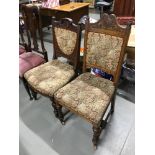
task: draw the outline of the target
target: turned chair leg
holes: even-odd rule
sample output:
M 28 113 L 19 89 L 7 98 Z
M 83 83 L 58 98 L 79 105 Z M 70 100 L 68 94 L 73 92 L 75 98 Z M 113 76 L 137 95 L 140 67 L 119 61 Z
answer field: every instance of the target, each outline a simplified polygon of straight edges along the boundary
M 94 132 L 92 141 L 93 143 L 94 149 L 97 149 L 97 144 L 99 139 L 100 133 L 101 135 L 102 128 L 100 127 L 94 127 L 93 125 L 93 134 Z
M 50 98 L 51 102 L 52 102 L 52 106 L 54 110 L 55 117 L 58 118 L 59 118 L 58 115 L 58 111 L 55 103 L 53 99 L 54 98 Z
M 63 126 L 65 124 L 63 112 L 62 114 L 62 106 L 58 104 L 56 104 L 56 105 L 58 112 L 58 118 L 60 121 Z
M 111 114 L 113 114 L 115 106 L 115 102 L 116 94 L 114 94 L 111 101 Z
M 32 95 L 35 100 L 37 100 L 37 92 L 35 92 L 35 91 L 31 89 Z
M 23 83 L 26 90 L 30 98 L 31 101 L 33 98 L 31 95 L 30 89 L 26 80 L 24 79 L 26 78 L 22 78 Z

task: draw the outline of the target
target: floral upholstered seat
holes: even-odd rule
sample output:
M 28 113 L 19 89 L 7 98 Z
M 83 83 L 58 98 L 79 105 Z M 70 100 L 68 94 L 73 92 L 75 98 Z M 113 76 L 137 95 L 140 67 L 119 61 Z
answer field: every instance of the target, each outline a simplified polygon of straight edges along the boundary
M 24 78 L 25 76 L 25 78 L 31 86 L 33 86 L 34 89 L 41 93 L 49 96 L 53 96 L 53 92 L 54 94 L 58 89 L 62 87 L 73 78 L 74 74 L 75 74 L 72 66 L 68 64 L 62 62 L 58 60 L 53 60 L 51 61 L 46 63 L 32 69 L 25 73 Z
M 72 111 L 78 112 L 78 113 L 86 118 L 91 122 L 94 124 L 98 122 L 99 122 L 109 103 L 114 91 L 114 87 L 113 82 L 110 81 L 103 78 L 96 77 L 96 76 L 89 73 L 85 73 L 76 78 L 76 79 L 57 91 L 54 96 L 57 101 L 59 101 L 59 104 L 66 107 Z

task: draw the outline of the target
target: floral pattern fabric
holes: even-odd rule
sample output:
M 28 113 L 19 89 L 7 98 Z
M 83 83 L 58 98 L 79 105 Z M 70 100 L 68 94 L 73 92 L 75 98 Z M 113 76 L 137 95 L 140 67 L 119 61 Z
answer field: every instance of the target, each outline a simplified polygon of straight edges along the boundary
M 32 87 L 40 92 L 49 96 L 53 96 L 54 92 L 58 90 L 58 89 L 62 87 L 71 80 L 75 73 L 73 69 L 73 67 L 68 64 L 62 62 L 58 60 L 53 60 L 44 64 L 34 68 L 25 73 L 24 76 L 25 78 Z
M 102 116 L 106 109 L 109 104 L 111 97 L 112 96 L 114 92 L 114 88 L 115 88 L 112 81 L 103 78 L 97 77 L 96 76 L 89 73 L 86 73 L 82 74 L 74 80 L 62 88 L 57 91 L 54 95 L 55 100 L 59 102 L 58 103 L 67 108 L 78 113 L 85 118 L 89 120 L 89 121 L 93 123 L 97 123 L 101 120 Z
M 55 27 L 54 29 L 56 37 L 57 42 L 60 49 L 64 54 L 68 55 L 72 54 L 75 47 L 77 38 L 77 34 L 75 32 L 68 30 L 60 28 Z
M 91 32 L 88 33 L 87 48 L 86 63 L 89 65 L 97 65 L 97 66 L 111 71 L 114 72 L 116 71 L 120 56 L 121 48 L 123 43 L 123 39 L 122 38 L 109 35 L 97 33 Z

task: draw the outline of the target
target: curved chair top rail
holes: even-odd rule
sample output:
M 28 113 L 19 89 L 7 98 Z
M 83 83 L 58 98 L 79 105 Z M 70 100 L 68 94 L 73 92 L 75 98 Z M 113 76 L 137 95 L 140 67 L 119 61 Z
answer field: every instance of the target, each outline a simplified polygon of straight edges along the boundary
M 101 29 L 110 30 L 114 32 L 115 32 L 115 31 L 119 33 L 120 32 L 121 34 L 125 34 L 125 36 L 127 32 L 130 32 L 131 26 L 130 22 L 127 26 L 123 26 L 119 24 L 115 15 L 114 14 L 110 14 L 104 13 L 101 18 L 100 20 L 95 23 L 90 23 L 89 20 L 86 20 L 86 25 L 91 28 L 97 28 Z

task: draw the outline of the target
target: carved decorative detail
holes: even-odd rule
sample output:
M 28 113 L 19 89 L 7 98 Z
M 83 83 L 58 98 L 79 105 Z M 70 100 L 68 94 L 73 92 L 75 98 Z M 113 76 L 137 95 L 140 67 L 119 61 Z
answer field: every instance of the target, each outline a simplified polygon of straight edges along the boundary
M 126 27 L 119 25 L 119 22 L 118 24 L 117 19 L 115 15 L 113 14 L 109 14 L 111 15 L 104 13 L 102 16 L 102 17 L 98 22 L 90 24 L 92 28 L 102 28 L 112 30 L 123 32 L 127 31 L 126 30 Z

